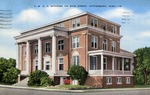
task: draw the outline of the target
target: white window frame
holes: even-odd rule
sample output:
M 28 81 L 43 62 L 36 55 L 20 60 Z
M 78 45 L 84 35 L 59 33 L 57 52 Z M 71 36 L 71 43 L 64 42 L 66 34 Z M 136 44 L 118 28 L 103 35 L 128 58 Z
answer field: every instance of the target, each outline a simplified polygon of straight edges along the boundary
M 115 34 L 117 33 L 117 26 L 111 25 L 111 32 Z
M 34 70 L 39 70 L 38 69 L 38 60 L 35 60 L 35 63 Z M 36 68 L 37 65 L 37 69 Z
M 72 18 L 71 23 L 72 28 L 79 27 L 80 25 L 80 18 L 75 18 L 77 19 L 73 19 Z
M 103 50 L 107 50 L 107 42 L 108 44 L 107 39 L 103 39 L 102 44 L 103 47 L 102 48 Z M 105 44 L 104 41 L 104 40 L 106 40 Z
M 60 70 L 59 67 L 60 69 L 60 64 L 63 64 L 63 69 L 61 70 L 64 70 L 64 58 L 63 57 L 59 57 L 58 60 L 58 70 Z M 60 62 L 60 59 L 62 59 L 62 62 Z
M 112 85 L 112 77 L 106 77 L 106 85 Z
M 58 42 L 58 50 L 60 51 L 64 50 L 64 40 L 63 39 L 59 39 Z M 63 43 L 59 43 L 59 41 L 60 41 L 63 40 Z M 60 50 L 59 48 L 60 45 Z
M 112 41 L 112 52 L 116 52 L 116 41 Z
M 38 54 L 38 44 L 35 44 L 34 47 L 34 54 Z
M 75 36 L 73 37 L 72 38 L 72 46 L 74 49 L 79 47 L 79 39 L 80 41 L 79 36 Z
M 94 57 L 94 59 L 96 59 L 94 64 L 93 63 L 92 64 L 90 59 L 90 70 L 96 70 L 97 69 L 97 56 L 91 56 L 91 57 Z M 92 68 L 93 66 L 94 68 Z M 93 59 L 93 58 L 90 58 Z M 92 67 L 91 66 L 92 65 Z M 91 69 L 92 68 L 92 69 Z
M 130 84 L 131 82 L 131 78 L 130 77 L 126 77 L 126 84 Z
M 92 34 L 91 41 L 91 45 L 93 43 L 92 49 L 93 48 L 98 48 L 98 37 L 97 36 L 93 36 Z M 95 46 L 95 44 L 96 44 L 96 45 Z
M 50 42 L 45 42 L 45 51 L 46 53 L 50 52 Z M 49 44 L 49 46 L 46 45 Z
M 121 77 L 117 77 L 117 84 L 122 84 L 122 78 Z
M 79 55 L 75 55 L 77 56 L 72 56 L 72 64 L 75 65 L 80 65 L 80 59 Z
M 97 19 L 93 17 L 91 17 L 90 24 L 91 26 L 96 27 L 98 27 L 98 19 Z M 93 24 L 94 25 L 92 25 L 92 24 Z
M 107 57 L 103 57 L 103 69 L 106 70 L 107 70 Z M 106 69 L 104 69 L 104 68 L 104 63 L 106 67 Z M 106 62 L 105 64 L 104 60 L 105 58 Z
M 103 22 L 102 25 L 103 30 L 108 30 L 107 29 L 107 23 L 105 22 Z M 105 29 L 104 28 L 105 26 Z
M 44 70 L 48 71 L 48 70 L 52 69 L 50 67 L 50 60 L 46 60 L 48 61 L 45 61 L 45 66 Z M 49 65 L 49 69 L 47 69 L 47 65 Z M 46 63 L 49 62 L 49 64 Z

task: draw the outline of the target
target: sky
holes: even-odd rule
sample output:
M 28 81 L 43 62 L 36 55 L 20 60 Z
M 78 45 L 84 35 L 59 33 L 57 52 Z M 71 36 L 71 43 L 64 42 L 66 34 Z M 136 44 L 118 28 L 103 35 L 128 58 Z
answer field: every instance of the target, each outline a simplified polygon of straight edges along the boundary
M 16 36 L 20 34 L 20 33 L 30 29 L 38 27 L 42 25 L 47 24 L 60 19 L 86 11 L 104 18 L 117 23 L 121 25 L 120 30 L 122 36 L 120 44 L 121 44 L 121 48 L 122 48 L 131 52 L 134 52 L 136 49 L 146 47 L 150 47 L 150 1 L 148 0 L 1 0 L 0 3 L 0 57 L 9 58 L 16 58 L 16 49 L 14 36 Z M 4 20 L 10 21 L 8 22 L 4 22 Z

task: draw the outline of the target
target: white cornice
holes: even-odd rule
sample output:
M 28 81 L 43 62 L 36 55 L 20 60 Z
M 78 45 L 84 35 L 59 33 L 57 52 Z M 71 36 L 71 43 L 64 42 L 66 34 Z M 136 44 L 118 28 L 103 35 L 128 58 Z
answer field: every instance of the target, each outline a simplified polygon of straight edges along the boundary
M 100 54 L 106 55 L 119 57 L 128 58 L 132 59 L 134 56 L 134 54 L 132 53 L 128 53 L 122 52 L 118 53 L 120 52 L 114 52 L 102 50 L 95 50 L 91 51 L 88 51 L 88 54 L 92 56 L 95 55 L 102 55 Z

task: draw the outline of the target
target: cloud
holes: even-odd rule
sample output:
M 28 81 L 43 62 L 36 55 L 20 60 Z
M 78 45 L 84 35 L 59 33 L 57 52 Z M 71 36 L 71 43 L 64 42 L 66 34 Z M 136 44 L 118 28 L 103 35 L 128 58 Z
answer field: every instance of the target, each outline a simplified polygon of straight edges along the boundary
M 63 17 L 68 17 L 73 15 L 78 14 L 82 12 L 83 12 L 83 11 L 77 8 L 69 8 L 68 11 L 67 9 L 63 15 Z
M 149 37 L 150 39 L 150 31 L 145 31 L 139 34 L 139 35 L 143 37 Z
M 44 15 L 40 14 L 41 13 L 37 10 L 33 9 L 25 9 L 27 10 L 23 10 L 18 16 L 19 23 L 20 22 L 31 22 L 29 23 L 34 22 L 35 23 L 41 20 L 42 20 L 43 16 Z
M 3 29 L 5 30 L 1 30 L 0 35 L 0 37 L 13 37 L 19 35 L 21 31 L 17 29 Z
M 54 14 L 52 15 L 57 14 L 63 11 L 64 8 L 58 7 L 48 7 L 44 9 L 50 14 Z

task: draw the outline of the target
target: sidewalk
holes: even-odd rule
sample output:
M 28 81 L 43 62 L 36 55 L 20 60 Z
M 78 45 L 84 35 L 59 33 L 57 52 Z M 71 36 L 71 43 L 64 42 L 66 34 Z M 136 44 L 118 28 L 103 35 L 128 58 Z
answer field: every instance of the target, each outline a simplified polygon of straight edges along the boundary
M 34 90 L 46 91 L 59 92 L 70 92 L 74 93 L 89 92 L 98 92 L 113 91 L 122 91 L 137 90 L 150 90 L 150 88 L 114 88 L 110 89 L 112 88 L 104 89 L 92 89 L 78 90 L 72 90 L 58 89 L 49 89 L 45 87 L 46 88 L 40 88 L 26 87 L 16 86 L 4 85 L 0 85 L 0 87 L 5 88 L 17 89 L 15 88 L 19 89 L 23 89 Z

